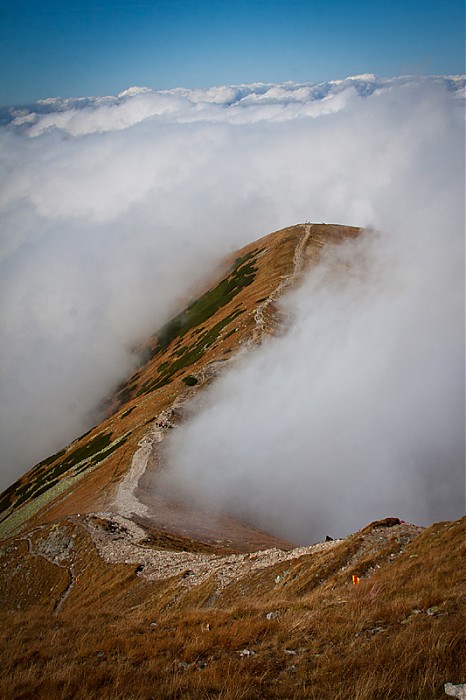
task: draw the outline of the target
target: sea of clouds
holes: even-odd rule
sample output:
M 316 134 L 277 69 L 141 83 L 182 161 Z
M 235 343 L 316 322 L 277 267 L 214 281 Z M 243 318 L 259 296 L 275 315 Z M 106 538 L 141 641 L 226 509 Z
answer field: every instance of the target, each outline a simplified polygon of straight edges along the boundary
M 135 345 L 172 315 L 225 254 L 273 230 L 305 220 L 371 227 L 379 232 L 337 252 L 349 274 L 337 283 L 328 271 L 337 263 L 332 257 L 284 302 L 292 323 L 286 336 L 243 358 L 205 397 L 188 424 L 174 435 L 170 450 L 172 483 L 221 510 L 228 510 L 293 540 L 308 541 L 328 530 L 341 535 L 373 518 L 391 514 L 420 522 L 457 517 L 464 507 L 464 300 L 464 79 L 455 77 L 379 79 L 369 75 L 321 84 L 256 85 L 163 91 L 133 88 L 113 97 L 46 100 L 30 107 L 4 110 L 0 136 L 0 316 L 2 339 L 0 354 L 2 467 L 0 489 L 98 421 L 99 404 L 136 365 Z

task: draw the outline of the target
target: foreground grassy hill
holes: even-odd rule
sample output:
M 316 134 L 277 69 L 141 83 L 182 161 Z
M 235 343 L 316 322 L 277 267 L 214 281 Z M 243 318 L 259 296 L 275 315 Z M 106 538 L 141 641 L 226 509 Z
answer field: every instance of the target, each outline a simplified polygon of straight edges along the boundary
M 127 699 L 172 698 L 315 698 L 321 700 L 442 698 L 444 682 L 464 683 L 464 578 L 465 522 L 439 523 L 423 531 L 395 520 L 372 524 L 343 541 L 309 549 L 294 558 L 265 560 L 263 568 L 252 568 L 247 557 L 240 561 L 231 580 L 221 576 L 226 572 L 204 564 L 207 575 L 203 578 L 192 569 L 194 554 L 185 550 L 186 568 L 165 577 L 161 566 L 158 577 L 145 576 L 137 563 L 110 563 L 103 560 L 92 531 L 99 527 L 112 530 L 110 521 L 95 523 L 71 517 L 2 543 L 0 565 L 2 663 L 0 696 L 7 698 L 123 698 Z M 180 554 L 176 543 L 147 542 L 167 561 Z M 237 557 L 254 555 L 230 555 L 223 565 L 227 572 Z M 360 578 L 360 585 L 352 585 L 353 573 Z M 115 538 L 122 534 L 113 527 Z
M 184 404 L 218 375 L 242 347 L 252 348 L 287 323 L 276 303 L 282 293 L 298 282 L 304 270 L 317 263 L 324 245 L 337 245 L 360 234 L 357 228 L 326 225 L 298 225 L 271 234 L 235 253 L 205 288 L 157 333 L 141 343 L 140 368 L 104 403 L 102 422 L 55 455 L 38 464 L 0 496 L 0 629 L 1 645 L 0 698 L 122 698 L 128 699 L 173 698 L 315 698 L 321 700 L 442 698 L 444 682 L 464 683 L 464 616 L 466 593 L 464 585 L 465 519 L 423 529 L 390 517 L 371 524 L 348 538 L 299 548 L 232 518 L 214 516 L 189 504 L 164 500 L 148 476 L 163 470 L 163 441 L 184 418 Z

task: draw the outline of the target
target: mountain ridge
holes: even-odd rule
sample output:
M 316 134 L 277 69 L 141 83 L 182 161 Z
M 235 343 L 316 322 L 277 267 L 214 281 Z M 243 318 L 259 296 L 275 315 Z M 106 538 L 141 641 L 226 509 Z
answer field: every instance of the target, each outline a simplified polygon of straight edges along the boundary
M 20 508 L 25 520 L 29 519 L 33 510 L 55 498 L 57 503 L 49 508 L 51 519 L 68 514 L 63 495 L 67 478 L 71 486 L 84 478 L 89 481 L 88 496 L 84 484 L 79 487 L 79 496 L 65 498 L 65 502 L 73 502 L 76 512 L 83 512 L 87 501 L 91 510 L 107 510 L 113 498 L 109 484 L 115 484 L 126 471 L 125 466 L 136 453 L 140 442 L 145 440 L 151 424 L 156 427 L 150 444 L 160 442 L 172 425 L 180 420 L 181 406 L 205 384 L 209 383 L 238 349 L 257 344 L 267 335 L 279 332 L 279 314 L 276 302 L 280 295 L 297 281 L 304 268 L 316 264 L 324 244 L 334 244 L 360 233 L 358 228 L 320 224 L 301 224 L 268 235 L 234 253 L 226 262 L 217 282 L 188 305 L 187 310 L 174 317 L 147 342 L 143 364 L 115 393 L 107 408 L 108 418 L 72 443 L 69 447 L 43 461 L 3 493 L 1 501 L 0 534 L 7 532 L 8 524 L 20 519 Z M 131 482 L 131 469 L 126 481 Z
M 55 455 L 41 461 L 0 496 L 0 626 L 4 663 L 0 681 L 0 695 L 18 698 L 203 698 L 315 698 L 343 700 L 352 695 L 361 699 L 438 698 L 445 682 L 461 683 L 465 678 L 461 657 L 465 603 L 461 559 L 465 552 L 465 518 L 424 528 L 388 516 L 347 537 L 298 547 L 240 520 L 200 508 L 158 488 L 157 476 L 164 468 L 163 443 L 185 418 L 190 400 L 217 378 L 242 350 L 252 351 L 269 337 L 281 333 L 287 322 L 279 297 L 299 283 L 305 271 L 318 264 L 323 250 L 371 233 L 345 226 L 306 223 L 282 229 L 251 243 L 230 256 L 218 276 L 143 345 L 141 365 L 108 400 L 103 421 Z

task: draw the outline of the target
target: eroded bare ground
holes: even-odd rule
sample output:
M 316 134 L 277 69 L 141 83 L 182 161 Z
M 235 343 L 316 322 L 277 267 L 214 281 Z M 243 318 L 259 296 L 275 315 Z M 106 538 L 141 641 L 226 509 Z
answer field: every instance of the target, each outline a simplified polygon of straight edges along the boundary
M 296 547 L 287 551 L 275 548 L 246 553 L 203 553 L 188 551 L 168 551 L 157 546 L 157 539 L 131 520 L 110 514 L 98 514 L 84 516 L 80 521 L 91 535 L 100 556 L 108 563 L 135 564 L 139 574 L 150 580 L 161 580 L 181 576 L 181 590 L 187 590 L 213 579 L 220 590 L 256 571 L 306 556 L 311 557 L 316 554 L 329 550 L 344 542 L 344 540 L 331 540 L 308 546 Z M 365 559 L 370 559 L 386 546 L 387 540 L 396 541 L 400 546 L 387 554 L 387 561 L 392 561 L 404 551 L 404 547 L 421 532 L 423 528 L 402 522 L 395 518 L 388 518 L 375 527 L 370 526 L 362 531 L 357 547 L 340 568 L 343 572 Z

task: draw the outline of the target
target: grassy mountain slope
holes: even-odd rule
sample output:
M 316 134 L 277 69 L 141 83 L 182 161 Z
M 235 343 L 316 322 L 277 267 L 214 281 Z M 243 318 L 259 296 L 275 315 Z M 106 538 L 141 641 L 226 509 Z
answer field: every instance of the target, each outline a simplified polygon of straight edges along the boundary
M 141 368 L 117 389 L 106 405 L 107 419 L 62 450 L 34 467 L 0 496 L 0 537 L 20 529 L 24 523 L 36 524 L 72 513 L 113 509 L 117 485 L 128 470 L 139 443 L 157 420 L 168 427 L 179 421 L 180 406 L 206 383 L 212 380 L 222 364 L 232 358 L 239 348 L 259 342 L 262 336 L 276 331 L 279 325 L 275 301 L 288 284 L 293 284 L 302 269 L 316 262 L 323 245 L 336 243 L 358 234 L 358 228 L 326 225 L 298 225 L 271 234 L 244 248 L 227 260 L 217 279 L 183 310 L 146 342 L 141 354 Z
M 184 418 L 184 403 L 213 380 L 239 349 L 254 346 L 286 324 L 275 301 L 298 280 L 304 270 L 318 261 L 321 248 L 359 235 L 357 228 L 323 225 L 299 225 L 270 234 L 227 259 L 219 275 L 158 332 L 141 345 L 141 366 L 106 402 L 102 423 L 29 471 L 0 496 L 0 630 L 2 661 L 0 698 L 121 698 L 139 700 L 154 698 L 315 698 L 321 700 L 442 698 L 444 682 L 464 683 L 464 612 L 466 604 L 463 569 L 466 519 L 424 529 L 390 518 L 371 524 L 348 538 L 298 548 L 229 517 L 218 518 L 183 503 L 165 501 L 145 475 L 163 468 L 162 441 Z

